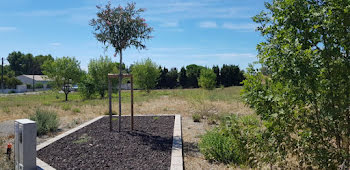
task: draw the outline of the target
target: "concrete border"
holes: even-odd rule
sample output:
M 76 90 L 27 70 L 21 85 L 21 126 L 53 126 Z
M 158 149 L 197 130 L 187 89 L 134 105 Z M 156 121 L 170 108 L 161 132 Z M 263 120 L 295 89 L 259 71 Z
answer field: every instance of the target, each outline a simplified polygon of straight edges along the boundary
M 170 169 L 173 170 L 183 170 L 183 161 L 182 140 L 182 132 L 181 119 L 181 115 L 164 114 L 162 115 L 133 115 L 136 116 L 174 116 L 175 118 L 174 122 L 173 139 L 171 158 L 171 164 Z M 36 152 L 43 148 L 68 135 L 104 117 L 109 116 L 107 115 L 103 115 L 105 116 L 100 116 L 82 124 L 57 136 L 44 142 L 37 146 Z M 43 161 L 36 157 L 36 161 L 38 169 L 50 170 L 54 170 L 56 169 L 52 167 Z M 130 116 L 128 115 L 121 115 L 124 116 Z M 113 116 L 117 116 L 119 115 L 115 115 Z
M 183 155 L 182 132 L 182 128 L 181 119 L 181 115 L 175 115 L 174 127 L 173 138 L 172 150 L 171 159 L 171 163 L 170 170 L 183 170 Z

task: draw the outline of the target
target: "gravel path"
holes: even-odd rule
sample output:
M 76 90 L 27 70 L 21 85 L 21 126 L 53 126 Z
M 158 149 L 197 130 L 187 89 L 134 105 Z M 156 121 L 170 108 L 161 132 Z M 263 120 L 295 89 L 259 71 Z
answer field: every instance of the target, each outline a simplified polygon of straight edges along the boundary
M 3 136 L 8 136 L 14 134 L 14 120 L 7 120 L 9 121 L 0 122 L 0 137 Z

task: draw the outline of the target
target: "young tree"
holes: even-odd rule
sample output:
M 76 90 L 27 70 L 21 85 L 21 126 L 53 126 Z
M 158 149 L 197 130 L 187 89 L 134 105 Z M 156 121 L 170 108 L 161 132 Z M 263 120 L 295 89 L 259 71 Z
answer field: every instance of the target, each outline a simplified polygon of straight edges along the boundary
M 118 7 L 112 7 L 110 2 L 104 7 L 97 6 L 98 10 L 97 14 L 97 18 L 91 20 L 90 25 L 93 26 L 96 32 L 94 34 L 97 40 L 101 42 L 105 45 L 113 47 L 115 51 L 115 55 L 119 53 L 120 57 L 119 78 L 119 130 L 120 132 L 121 106 L 121 95 L 122 73 L 122 51 L 129 47 L 134 47 L 138 49 L 145 49 L 144 40 L 150 39 L 152 37 L 150 35 L 153 29 L 146 24 L 145 19 L 141 18 L 141 13 L 144 12 L 144 9 L 135 9 L 135 3 L 128 3 L 125 8 L 119 5 Z
M 213 70 L 211 69 L 205 68 L 200 71 L 200 76 L 198 80 L 198 84 L 200 88 L 201 87 L 205 89 L 210 90 L 214 89 L 216 85 L 216 76 Z
M 140 88 L 143 89 L 145 89 L 147 93 L 149 93 L 151 89 L 155 88 L 157 84 L 157 81 L 160 75 L 160 71 L 157 67 L 156 63 L 152 62 L 152 60 L 148 58 L 148 59 L 140 61 L 142 62 L 137 62 L 133 65 L 132 72 L 133 75 L 135 79 L 135 85 Z
M 267 77 L 251 66 L 246 74 L 247 78 L 244 82 L 244 91 L 243 96 L 245 100 L 261 117 L 265 122 L 266 127 L 265 140 L 270 142 L 276 150 L 269 150 L 274 154 L 276 159 L 285 160 L 290 155 L 297 160 L 301 169 L 313 168 L 332 169 L 337 169 L 340 164 L 346 164 L 350 157 L 350 75 L 350 1 L 330 0 L 274 0 L 272 4 L 266 3 L 267 12 L 262 12 L 253 18 L 255 22 L 260 23 L 259 30 L 266 40 L 257 45 L 259 62 L 268 68 L 271 74 Z M 274 159 L 267 162 L 273 163 Z
M 186 88 L 187 86 L 187 77 L 186 70 L 183 66 L 180 71 L 179 78 L 179 82 L 182 87 L 182 88 Z
M 118 71 L 117 66 L 116 68 L 116 63 L 113 63 L 111 59 L 106 56 L 104 57 L 101 56 L 99 59 L 94 59 L 90 60 L 90 62 L 88 66 L 88 73 L 92 80 L 96 91 L 99 93 L 101 98 L 104 98 L 106 90 L 108 90 L 108 73 L 117 73 Z
M 78 83 L 81 77 L 82 73 L 80 66 L 80 62 L 73 57 L 64 57 L 60 58 L 57 58 L 57 59 L 53 61 L 49 60 L 46 61 L 42 67 L 44 74 L 48 76 L 50 78 L 49 79 L 53 80 L 54 84 L 57 89 L 62 89 L 65 93 L 66 97 L 65 100 L 68 101 L 68 95 L 70 92 L 69 88 L 68 90 L 64 88 L 69 86 L 69 85 Z

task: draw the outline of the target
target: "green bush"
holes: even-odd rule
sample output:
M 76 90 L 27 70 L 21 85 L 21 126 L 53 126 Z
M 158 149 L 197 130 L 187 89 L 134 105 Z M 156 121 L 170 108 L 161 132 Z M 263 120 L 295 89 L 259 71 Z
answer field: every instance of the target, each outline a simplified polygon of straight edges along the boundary
M 38 109 L 34 115 L 30 116 L 30 119 L 34 121 L 36 121 L 37 127 L 37 134 L 40 135 L 38 136 L 47 134 L 49 132 L 53 132 L 57 130 L 59 125 L 59 120 L 57 115 L 58 114 L 52 111 Z
M 233 115 L 222 118 L 220 125 L 202 136 L 199 145 L 200 151 L 204 156 L 207 160 L 221 162 L 227 164 L 232 164 L 249 166 L 254 167 L 256 166 L 256 161 L 258 158 L 259 148 L 255 146 L 264 146 L 262 138 L 263 130 L 261 122 L 257 116 L 255 115 L 240 116 Z
M 192 118 L 194 122 L 200 122 L 201 116 L 202 115 L 196 113 L 192 115 Z
M 80 113 L 82 111 L 78 108 L 74 108 L 71 110 L 75 113 Z
M 198 85 L 203 88 L 209 90 L 211 90 L 215 88 L 216 86 L 216 75 L 212 69 L 205 68 L 200 71 L 200 76 L 198 80 Z
M 71 105 L 67 104 L 64 104 L 62 107 L 63 110 L 66 111 L 71 110 Z
M 16 85 L 21 85 L 22 83 L 21 81 L 14 77 L 9 77 L 5 75 L 3 76 L 4 80 L 4 84 L 5 88 L 14 89 L 16 88 Z
M 91 77 L 91 76 L 85 74 L 82 78 L 81 82 L 78 85 L 79 89 L 79 93 L 82 98 L 85 99 L 91 99 L 95 93 L 96 91 L 94 82 Z
M 43 88 L 43 84 L 41 83 L 37 83 L 33 86 L 36 88 Z

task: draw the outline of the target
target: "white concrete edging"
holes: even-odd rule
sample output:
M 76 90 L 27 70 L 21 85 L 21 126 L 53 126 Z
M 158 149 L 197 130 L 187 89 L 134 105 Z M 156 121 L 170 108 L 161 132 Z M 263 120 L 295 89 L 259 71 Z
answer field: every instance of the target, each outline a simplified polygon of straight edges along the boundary
M 171 159 L 171 163 L 170 170 L 183 170 L 183 162 L 182 139 L 182 132 L 181 119 L 181 115 L 175 115 L 174 127 L 173 138 L 172 150 Z

